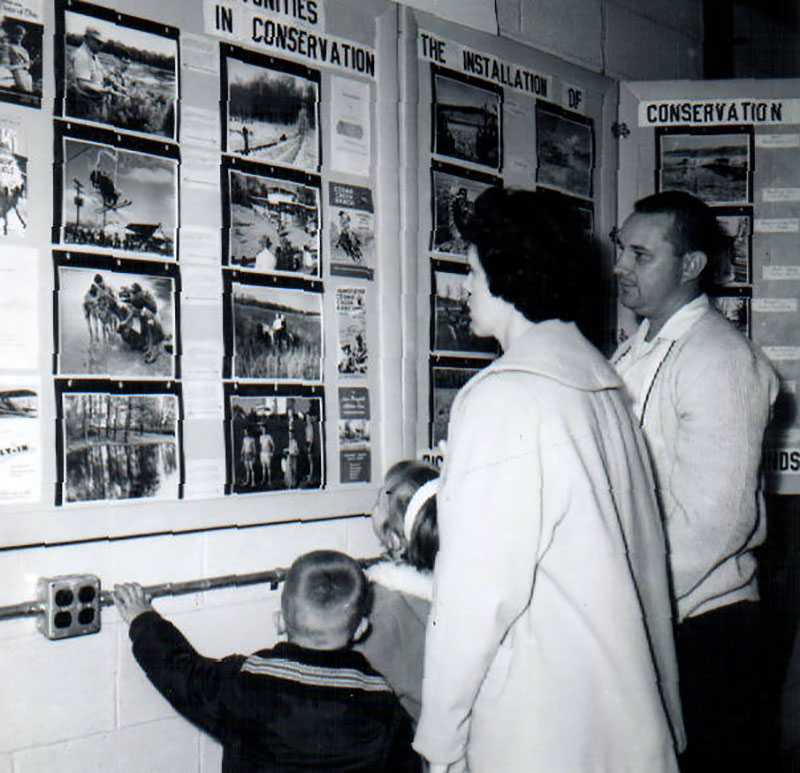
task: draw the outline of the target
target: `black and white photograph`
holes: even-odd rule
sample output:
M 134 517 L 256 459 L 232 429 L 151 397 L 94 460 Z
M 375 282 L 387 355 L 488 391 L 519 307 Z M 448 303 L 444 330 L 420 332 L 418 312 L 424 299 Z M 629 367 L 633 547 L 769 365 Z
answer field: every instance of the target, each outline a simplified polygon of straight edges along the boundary
M 322 302 L 321 286 L 315 291 L 279 287 L 232 279 L 226 276 L 227 287 L 224 300 L 230 312 L 230 324 L 226 333 L 226 351 L 232 355 L 231 377 L 242 379 L 308 381 L 321 381 L 323 353 Z
M 433 153 L 488 167 L 497 172 L 502 167 L 502 89 L 484 81 L 476 81 L 452 72 L 433 67 Z
M 447 435 L 451 406 L 458 392 L 480 369 L 476 367 L 451 366 L 431 364 L 430 372 L 430 447 L 436 447 L 440 441 L 447 439 Z
M 336 307 L 338 330 L 338 349 L 337 370 L 340 376 L 365 376 L 368 370 L 368 350 L 366 330 L 366 289 L 362 287 L 336 287 Z
M 81 13 L 63 8 L 63 35 L 56 36 L 57 78 L 58 95 L 62 98 L 64 117 L 110 126 L 123 131 L 151 135 L 177 141 L 178 69 L 178 29 L 119 14 L 111 20 L 107 9 L 83 4 Z
M 536 101 L 536 149 L 537 159 L 536 186 L 548 187 L 569 195 L 588 199 L 593 197 L 594 147 L 593 121 L 579 114 L 564 110 L 549 103 Z
M 248 172 L 227 168 L 225 180 L 227 190 L 223 200 L 229 202 L 223 217 L 223 227 L 226 228 L 228 264 L 237 268 L 264 273 L 297 274 L 315 277 L 321 277 L 321 220 L 319 180 L 303 174 L 306 181 L 260 175 L 250 164 Z
M 752 201 L 752 151 L 753 139 L 752 130 L 739 132 L 695 131 L 691 133 L 674 133 L 667 130 L 656 131 L 658 169 L 657 182 L 659 190 L 679 190 L 693 194 L 708 204 L 744 204 Z
M 63 388 L 63 382 L 59 381 L 56 388 L 60 393 L 59 409 L 61 504 L 123 500 L 147 498 L 177 500 L 181 494 L 180 394 L 155 384 L 146 392 L 147 387 L 112 392 L 98 388 L 90 391 L 77 386 L 71 392 Z
M 290 395 L 254 394 L 255 389 L 239 394 L 227 387 L 227 410 L 229 415 L 227 433 L 229 490 L 235 493 L 251 493 L 300 489 L 320 489 L 325 485 L 323 416 L 323 402 L 321 397 L 305 396 L 301 391 Z
M 223 45 L 222 89 L 226 119 L 223 123 L 223 151 L 251 160 L 317 172 L 321 161 L 321 140 L 319 118 L 320 86 L 320 73 L 302 66 Z
M 111 250 L 162 259 L 175 259 L 177 255 L 178 185 L 178 154 L 165 156 L 142 152 L 157 144 L 139 140 L 135 145 L 136 149 L 129 149 L 82 137 L 64 135 L 56 144 L 55 185 L 57 229 L 54 235 L 65 245 Z M 85 132 L 100 139 L 107 139 L 107 132 Z
M 431 183 L 433 226 L 431 242 L 431 250 L 465 258 L 469 244 L 463 237 L 460 229 L 471 213 L 476 199 L 485 190 L 495 184 L 501 184 L 502 180 L 488 175 L 483 175 L 449 165 L 434 162 L 431 172 Z
M 40 108 L 42 99 L 42 59 L 43 25 L 25 18 L 5 15 L 0 22 L 0 100 L 30 107 Z
M 730 239 L 729 249 L 715 279 L 715 283 L 721 285 L 748 285 L 752 283 L 752 229 L 753 219 L 752 210 L 745 208 L 716 208 L 717 220 L 721 228 Z
M 56 289 L 54 326 L 57 343 L 57 372 L 62 375 L 105 375 L 117 378 L 175 378 L 178 374 L 177 300 L 178 296 L 177 275 L 173 264 L 164 267 L 146 262 L 128 261 L 118 266 L 116 262 L 99 258 L 86 265 L 76 265 L 59 252 L 54 255 Z
M 743 334 L 749 338 L 751 333 L 751 296 L 728 291 L 724 288 L 720 288 L 717 294 L 710 298 L 711 304 Z
M 438 352 L 452 352 L 494 357 L 498 352 L 497 344 L 494 338 L 477 337 L 472 333 L 470 312 L 468 306 L 468 295 L 466 284 L 468 275 L 465 264 L 448 263 L 441 261 L 432 261 L 432 271 L 431 348 Z
M 28 156 L 21 152 L 19 130 L 0 123 L 0 232 L 2 236 L 21 235 L 26 231 L 28 220 Z

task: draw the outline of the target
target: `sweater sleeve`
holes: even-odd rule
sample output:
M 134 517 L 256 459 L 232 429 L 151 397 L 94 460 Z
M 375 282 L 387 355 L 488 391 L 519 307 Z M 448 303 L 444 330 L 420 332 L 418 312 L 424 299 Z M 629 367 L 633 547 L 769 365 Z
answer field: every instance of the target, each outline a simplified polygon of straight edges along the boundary
M 539 436 L 539 421 L 529 378 L 503 374 L 486 376 L 459 397 L 451 419 L 447 462 L 437 502 L 441 546 L 436 560 L 433 603 L 426 637 L 422 711 L 414 747 L 432 763 L 451 763 L 465 756 L 471 710 L 482 682 L 509 627 L 524 610 L 532 592 L 541 522 Z
M 225 712 L 222 693 L 226 681 L 238 673 L 245 658 L 237 655 L 220 660 L 206 658 L 198 654 L 179 630 L 156 611 L 142 613 L 132 621 L 129 633 L 133 646 L 133 655 L 152 683 L 178 712 L 218 739 L 224 740 L 225 728 Z
M 776 376 L 747 346 L 720 348 L 702 351 L 702 360 L 693 363 L 689 357 L 677 367 L 672 399 L 676 416 L 674 450 L 666 477 L 659 481 L 672 560 L 674 589 L 678 600 L 690 593 L 723 561 L 745 548 L 757 525 L 758 513 L 756 495 L 763 436 L 776 390 Z

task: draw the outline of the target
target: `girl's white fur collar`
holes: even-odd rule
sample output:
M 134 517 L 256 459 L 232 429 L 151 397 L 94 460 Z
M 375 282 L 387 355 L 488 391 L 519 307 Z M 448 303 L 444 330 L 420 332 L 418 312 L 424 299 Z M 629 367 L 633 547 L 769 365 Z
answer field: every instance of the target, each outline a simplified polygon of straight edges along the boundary
M 388 589 L 402 592 L 428 601 L 432 601 L 433 576 L 431 572 L 419 569 L 408 564 L 396 563 L 389 561 L 382 561 L 368 568 L 366 573 L 370 580 Z

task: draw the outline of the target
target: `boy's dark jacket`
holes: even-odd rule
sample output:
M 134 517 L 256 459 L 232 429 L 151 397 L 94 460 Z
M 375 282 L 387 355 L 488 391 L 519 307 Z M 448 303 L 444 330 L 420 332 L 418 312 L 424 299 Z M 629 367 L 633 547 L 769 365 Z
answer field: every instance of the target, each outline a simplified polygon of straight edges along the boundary
M 223 773 L 315 771 L 418 773 L 421 762 L 411 748 L 413 733 L 409 718 L 381 676 L 370 667 L 364 656 L 349 649 L 329 651 L 311 650 L 286 642 L 247 657 L 235 654 L 218 661 L 200 656 L 176 627 L 153 611 L 138 615 L 129 627 L 134 656 L 155 686 L 176 710 L 223 743 Z

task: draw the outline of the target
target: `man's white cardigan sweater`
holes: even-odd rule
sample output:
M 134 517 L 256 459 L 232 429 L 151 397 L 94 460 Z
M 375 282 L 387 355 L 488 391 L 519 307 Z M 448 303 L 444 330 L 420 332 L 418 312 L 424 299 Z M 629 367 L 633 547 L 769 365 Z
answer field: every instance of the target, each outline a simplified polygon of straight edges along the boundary
M 689 304 L 678 311 L 660 332 L 663 356 L 646 383 L 633 386 L 641 391 L 639 399 L 634 398 L 651 455 L 666 528 L 673 586 L 679 620 L 740 601 L 758 599 L 755 548 L 764 542 L 766 531 L 759 475 L 763 436 L 778 389 L 778 378 L 763 353 L 744 337 L 701 296 L 690 305 L 706 304 L 688 325 L 672 324 Z M 637 341 L 646 335 L 648 322 L 644 321 L 632 340 L 622 344 L 612 359 L 625 381 Z

